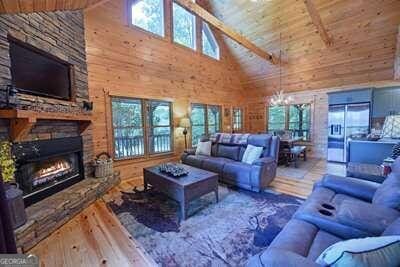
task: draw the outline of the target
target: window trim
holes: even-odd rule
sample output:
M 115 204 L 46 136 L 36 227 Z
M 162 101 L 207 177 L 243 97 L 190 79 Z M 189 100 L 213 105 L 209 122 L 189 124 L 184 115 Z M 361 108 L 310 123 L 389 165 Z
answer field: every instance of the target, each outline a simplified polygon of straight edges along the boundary
M 202 45 L 201 49 L 201 53 L 206 56 L 210 58 L 215 60 L 220 61 L 221 57 L 221 51 L 220 46 L 214 34 L 214 33 L 208 23 L 203 20 L 201 22 L 201 41 Z M 204 50 L 204 44 L 203 46 L 204 40 L 203 35 L 203 31 L 209 33 L 209 36 L 215 44 L 217 48 L 217 56 L 216 58 L 205 53 Z M 207 35 L 207 33 L 204 34 Z M 204 30 L 205 29 L 207 30 Z
M 198 21 L 197 16 L 185 7 L 181 5 L 177 2 L 175 0 L 171 0 L 171 22 L 170 20 L 171 28 L 171 42 L 174 44 L 179 46 L 191 50 L 189 51 L 195 52 L 199 50 L 199 48 L 197 44 L 198 37 L 197 28 L 197 23 Z M 194 47 L 187 46 L 184 44 L 179 43 L 175 41 L 175 36 L 174 31 L 175 33 L 174 26 L 174 14 L 173 7 L 174 9 L 174 4 L 178 5 L 180 7 L 185 10 L 190 14 L 193 16 L 193 41 Z
M 142 1 L 140 0 L 126 0 L 126 15 L 128 26 L 129 27 L 142 32 L 142 33 L 151 35 L 151 36 L 162 40 L 166 40 L 168 35 L 168 29 L 166 21 L 167 15 L 167 10 L 168 6 L 165 2 L 169 0 L 161 0 L 163 3 L 163 17 L 162 22 L 163 36 L 145 29 L 132 23 L 133 16 L 132 11 L 132 6 L 135 2 Z
M 203 113 L 205 114 L 204 123 L 205 135 L 209 135 L 208 113 L 209 106 L 210 107 L 218 107 L 219 109 L 219 121 L 218 119 L 219 125 L 219 131 L 221 131 L 223 126 L 222 123 L 222 106 L 220 105 L 211 104 L 195 103 L 190 103 L 190 118 L 191 122 L 190 135 L 191 147 L 195 147 L 198 145 L 194 145 L 193 142 L 193 126 L 202 126 L 200 125 L 193 125 L 191 117 L 192 115 L 193 106 L 196 105 L 204 107 L 205 112 Z
M 112 136 L 111 145 L 111 154 L 114 161 L 120 161 L 135 160 L 144 159 L 144 160 L 157 157 L 174 154 L 175 153 L 174 138 L 175 138 L 174 133 L 175 129 L 173 119 L 173 102 L 168 100 L 160 99 L 153 99 L 141 98 L 125 96 L 119 96 L 113 95 L 109 97 L 110 99 L 110 111 L 111 115 L 110 119 L 111 123 L 111 138 Z M 114 128 L 113 113 L 112 104 L 114 99 L 121 99 L 136 100 L 140 101 L 141 105 L 141 111 L 143 135 L 144 142 L 143 155 L 139 155 L 120 158 L 117 158 L 115 154 L 115 137 Z M 147 119 L 149 114 L 148 109 L 148 105 L 151 101 L 168 102 L 170 105 L 170 125 L 171 133 L 170 142 L 171 150 L 169 151 L 157 153 L 151 153 L 149 145 L 150 139 L 149 140 L 150 134 L 149 136 L 150 129 L 148 119 Z
M 312 102 L 307 102 L 303 103 L 294 103 L 286 105 L 282 105 L 285 109 L 285 126 L 283 130 L 281 131 L 292 131 L 289 129 L 290 125 L 290 106 L 296 105 L 300 105 L 304 104 L 309 105 L 310 112 L 308 124 L 309 124 L 309 139 L 307 140 L 301 140 L 301 142 L 304 142 L 309 143 L 313 141 L 312 138 L 312 127 L 313 123 L 312 112 L 313 107 Z M 270 132 L 269 125 L 269 108 L 272 106 L 267 105 L 266 107 L 266 111 L 267 117 L 266 115 L 267 120 L 266 121 L 266 128 L 267 132 Z M 271 130 L 273 131 L 277 131 L 279 130 L 273 129 Z
M 236 132 L 241 133 L 239 132 L 243 132 L 244 128 L 244 111 L 242 107 L 233 107 L 232 110 L 232 131 L 236 133 Z M 240 110 L 240 127 L 241 128 L 237 129 L 234 128 L 235 124 L 235 112 L 236 110 Z

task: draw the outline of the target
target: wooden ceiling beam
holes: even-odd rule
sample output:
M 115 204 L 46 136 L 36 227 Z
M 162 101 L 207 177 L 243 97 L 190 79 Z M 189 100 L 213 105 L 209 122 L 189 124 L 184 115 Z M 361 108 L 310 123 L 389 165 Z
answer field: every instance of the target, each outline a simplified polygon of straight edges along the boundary
M 317 30 L 320 35 L 326 46 L 330 46 L 333 44 L 333 40 L 329 35 L 326 30 L 323 24 L 319 13 L 316 8 L 315 4 L 313 0 L 304 0 L 305 5 L 313 23 L 317 29 Z
M 274 64 L 279 63 L 279 59 L 272 54 L 265 51 L 258 47 L 242 35 L 238 33 L 234 30 L 225 24 L 206 10 L 191 0 L 174 0 L 179 4 L 185 8 L 201 18 L 205 21 L 213 26 L 227 36 L 249 50 L 260 57 L 269 61 Z

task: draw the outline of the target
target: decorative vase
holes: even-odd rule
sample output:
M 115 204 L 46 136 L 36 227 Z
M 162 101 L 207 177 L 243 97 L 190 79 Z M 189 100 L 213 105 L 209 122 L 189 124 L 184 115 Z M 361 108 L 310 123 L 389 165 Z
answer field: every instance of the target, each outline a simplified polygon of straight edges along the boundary
M 18 184 L 10 183 L 6 183 L 5 186 L 6 196 L 7 202 L 8 208 L 9 206 L 11 220 L 13 228 L 16 229 L 26 223 L 27 219 L 24 203 L 23 198 L 23 191 L 19 189 L 19 188 Z

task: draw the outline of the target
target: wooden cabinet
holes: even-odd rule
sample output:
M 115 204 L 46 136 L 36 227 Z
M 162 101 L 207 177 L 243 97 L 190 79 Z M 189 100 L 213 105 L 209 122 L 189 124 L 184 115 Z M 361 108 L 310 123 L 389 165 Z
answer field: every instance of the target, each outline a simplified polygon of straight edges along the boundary
M 375 89 L 373 95 L 373 118 L 380 118 L 385 117 L 389 115 L 400 114 L 400 87 L 390 87 L 392 88 L 387 88 Z

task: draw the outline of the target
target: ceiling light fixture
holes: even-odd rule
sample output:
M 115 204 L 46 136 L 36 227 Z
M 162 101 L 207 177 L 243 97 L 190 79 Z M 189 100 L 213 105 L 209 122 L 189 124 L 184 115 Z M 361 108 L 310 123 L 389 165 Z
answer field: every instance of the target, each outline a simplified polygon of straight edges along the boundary
M 280 45 L 279 56 L 279 90 L 271 97 L 270 101 L 270 105 L 273 106 L 279 106 L 286 105 L 290 104 L 293 100 L 291 96 L 285 96 L 284 91 L 282 88 L 282 45 L 281 47 L 282 39 L 282 35 L 280 32 L 279 47 Z M 256 0 L 251 0 L 254 1 L 258 1 Z

